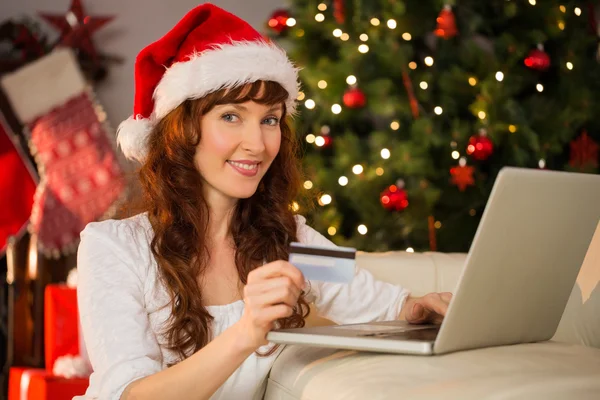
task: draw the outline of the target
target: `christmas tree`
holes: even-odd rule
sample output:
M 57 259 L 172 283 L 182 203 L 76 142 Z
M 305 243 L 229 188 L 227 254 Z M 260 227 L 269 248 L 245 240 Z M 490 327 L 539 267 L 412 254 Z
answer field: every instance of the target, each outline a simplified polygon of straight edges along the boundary
M 392 249 L 454 251 L 468 250 L 496 176 L 503 166 L 597 172 L 600 131 L 600 74 L 596 11 L 591 2 L 542 0 L 442 1 L 395 0 L 337 0 L 329 1 L 295 0 L 289 9 L 276 11 L 267 21 L 271 38 L 288 50 L 301 69 L 300 113 L 293 122 L 302 143 L 307 177 L 304 186 L 308 201 L 299 201 L 292 206 L 318 230 L 336 243 L 371 251 Z

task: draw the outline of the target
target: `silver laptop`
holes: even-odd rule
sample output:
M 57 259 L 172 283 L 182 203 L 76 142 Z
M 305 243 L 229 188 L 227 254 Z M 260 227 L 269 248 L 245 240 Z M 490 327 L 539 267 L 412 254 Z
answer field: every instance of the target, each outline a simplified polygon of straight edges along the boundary
M 430 355 L 475 348 L 550 340 L 555 333 L 600 218 L 600 175 L 513 168 L 503 168 L 498 175 L 467 257 L 466 263 L 444 321 L 440 326 L 426 326 L 412 325 L 399 321 L 278 330 L 269 333 L 266 338 L 273 343 L 306 345 L 379 352 Z

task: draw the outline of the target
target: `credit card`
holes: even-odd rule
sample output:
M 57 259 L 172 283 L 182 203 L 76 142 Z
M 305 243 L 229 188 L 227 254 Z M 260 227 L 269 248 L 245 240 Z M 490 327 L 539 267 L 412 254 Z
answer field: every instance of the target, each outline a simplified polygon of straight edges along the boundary
M 312 246 L 295 242 L 290 244 L 290 252 L 288 261 L 302 272 L 306 280 L 311 280 L 327 282 L 346 283 L 350 283 L 355 275 L 356 261 L 356 249 L 347 247 L 328 247 Z

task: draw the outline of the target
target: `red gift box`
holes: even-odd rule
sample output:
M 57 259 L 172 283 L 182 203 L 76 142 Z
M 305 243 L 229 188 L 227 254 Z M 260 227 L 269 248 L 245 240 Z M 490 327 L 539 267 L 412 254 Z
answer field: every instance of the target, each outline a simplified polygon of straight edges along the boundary
M 89 382 L 88 378 L 68 378 L 53 376 L 43 369 L 38 369 L 19 367 L 11 367 L 9 375 L 9 395 L 8 400 L 71 400 L 75 396 L 82 395 L 86 392 Z
M 67 355 L 80 355 L 79 331 L 77 300 L 76 288 L 69 287 L 64 284 L 50 284 L 46 286 L 44 308 L 45 313 L 44 320 L 45 362 L 47 373 L 52 374 L 54 364 L 57 358 Z

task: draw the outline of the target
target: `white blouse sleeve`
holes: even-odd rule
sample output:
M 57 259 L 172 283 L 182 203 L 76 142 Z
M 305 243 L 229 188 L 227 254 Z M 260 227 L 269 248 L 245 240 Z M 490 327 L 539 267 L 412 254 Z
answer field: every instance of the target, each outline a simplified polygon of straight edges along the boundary
M 144 299 L 144 284 L 143 271 L 147 265 L 140 254 L 140 248 L 148 248 L 134 232 L 133 228 L 122 221 L 106 221 L 89 224 L 81 234 L 81 241 L 78 251 L 78 304 L 83 334 L 90 360 L 94 371 L 90 379 L 90 387 L 84 398 L 118 400 L 127 385 L 137 379 L 156 373 L 162 369 L 162 357 L 159 345 L 150 327 Z
M 346 284 L 311 281 L 307 301 L 313 302 L 320 315 L 338 324 L 362 323 L 397 319 L 406 299 L 411 292 L 399 286 L 376 280 L 370 272 L 357 267 L 355 276 L 351 283 Z M 305 217 L 297 216 L 298 228 L 298 240 L 305 244 L 329 247 L 337 246 L 305 223 Z

